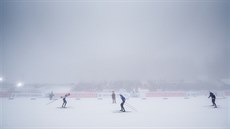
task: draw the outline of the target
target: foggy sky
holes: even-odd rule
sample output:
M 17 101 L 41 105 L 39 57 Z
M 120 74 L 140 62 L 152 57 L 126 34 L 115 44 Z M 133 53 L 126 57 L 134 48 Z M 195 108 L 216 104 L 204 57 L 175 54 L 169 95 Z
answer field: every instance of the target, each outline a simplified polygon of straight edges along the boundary
M 190 0 L 170 1 L 143 1 L 139 0 L 135 1 L 66 1 L 26 1 L 17 2 L 9 0 L 1 3 L 1 49 L 0 64 L 1 66 L 0 75 L 10 82 L 18 81 L 22 81 L 30 83 L 44 82 L 53 83 L 61 83 L 76 82 L 80 80 L 155 80 L 159 79 L 166 80 L 218 80 L 228 78 L 227 71 L 227 60 L 229 51 L 228 42 L 228 29 L 229 25 L 228 20 L 229 15 L 227 1 L 221 0 L 207 0 L 196 1 Z

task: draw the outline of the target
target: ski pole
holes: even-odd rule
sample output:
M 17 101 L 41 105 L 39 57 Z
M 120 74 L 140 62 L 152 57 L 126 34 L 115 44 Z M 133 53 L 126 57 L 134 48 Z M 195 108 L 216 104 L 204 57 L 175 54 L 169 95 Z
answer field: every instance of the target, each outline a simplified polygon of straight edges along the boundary
M 126 106 L 137 112 L 137 109 L 128 103 L 126 101 Z
M 60 99 L 56 99 L 46 104 L 47 105 L 48 105 Z
M 64 97 L 62 96 L 58 99 L 56 99 L 46 104 L 47 105 L 48 105 Z M 70 96 L 70 93 L 67 93 L 65 96 L 68 97 L 66 96 Z

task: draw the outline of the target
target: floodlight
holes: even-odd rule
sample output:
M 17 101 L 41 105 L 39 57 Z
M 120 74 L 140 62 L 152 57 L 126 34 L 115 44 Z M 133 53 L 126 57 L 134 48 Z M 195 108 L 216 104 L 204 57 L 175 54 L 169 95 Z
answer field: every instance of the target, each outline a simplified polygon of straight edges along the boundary
M 21 82 L 19 82 L 15 85 L 18 87 L 22 87 L 24 84 Z

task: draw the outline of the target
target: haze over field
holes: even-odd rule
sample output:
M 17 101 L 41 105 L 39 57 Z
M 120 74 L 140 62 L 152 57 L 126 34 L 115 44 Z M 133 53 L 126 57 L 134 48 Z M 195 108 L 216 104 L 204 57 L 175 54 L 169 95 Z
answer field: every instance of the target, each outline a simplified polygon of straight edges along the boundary
M 29 83 L 63 83 L 76 82 L 80 80 L 88 81 L 93 80 L 183 80 L 191 81 L 196 80 L 218 80 L 229 79 L 228 73 L 229 73 L 228 63 L 229 45 L 228 33 L 229 29 L 229 2 L 226 0 L 209 0 L 193 1 L 189 0 L 171 1 L 158 1 L 154 0 L 148 1 L 93 1 L 42 1 L 38 0 L 32 1 L 10 1 L 1 1 L 1 17 L 0 68 L 0 75 L 4 77 L 7 82 L 23 81 Z

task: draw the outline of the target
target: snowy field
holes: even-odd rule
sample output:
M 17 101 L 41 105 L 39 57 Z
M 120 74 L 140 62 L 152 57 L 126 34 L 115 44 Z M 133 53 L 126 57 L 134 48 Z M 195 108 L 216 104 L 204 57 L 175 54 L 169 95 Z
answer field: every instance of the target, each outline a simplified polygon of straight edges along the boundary
M 173 97 L 166 99 L 160 97 L 148 98 L 145 100 L 138 98 L 131 98 L 127 100 L 128 104 L 134 107 L 136 111 L 126 105 L 125 107 L 128 112 L 119 112 L 120 108 L 120 99 L 117 98 L 117 104 L 112 104 L 112 100 L 109 98 L 99 100 L 95 98 L 78 100 L 73 98 L 67 98 L 67 108 L 60 108 L 62 101 L 61 99 L 47 105 L 50 101 L 46 98 L 39 98 L 35 100 L 31 100 L 30 98 L 16 98 L 12 100 L 5 98 L 1 98 L 1 129 L 230 129 L 230 98 L 220 98 L 216 100 L 218 108 L 213 108 L 211 105 L 211 99 L 208 99 L 206 95 L 199 97 L 190 97 L 189 99 L 185 99 L 182 97 Z

